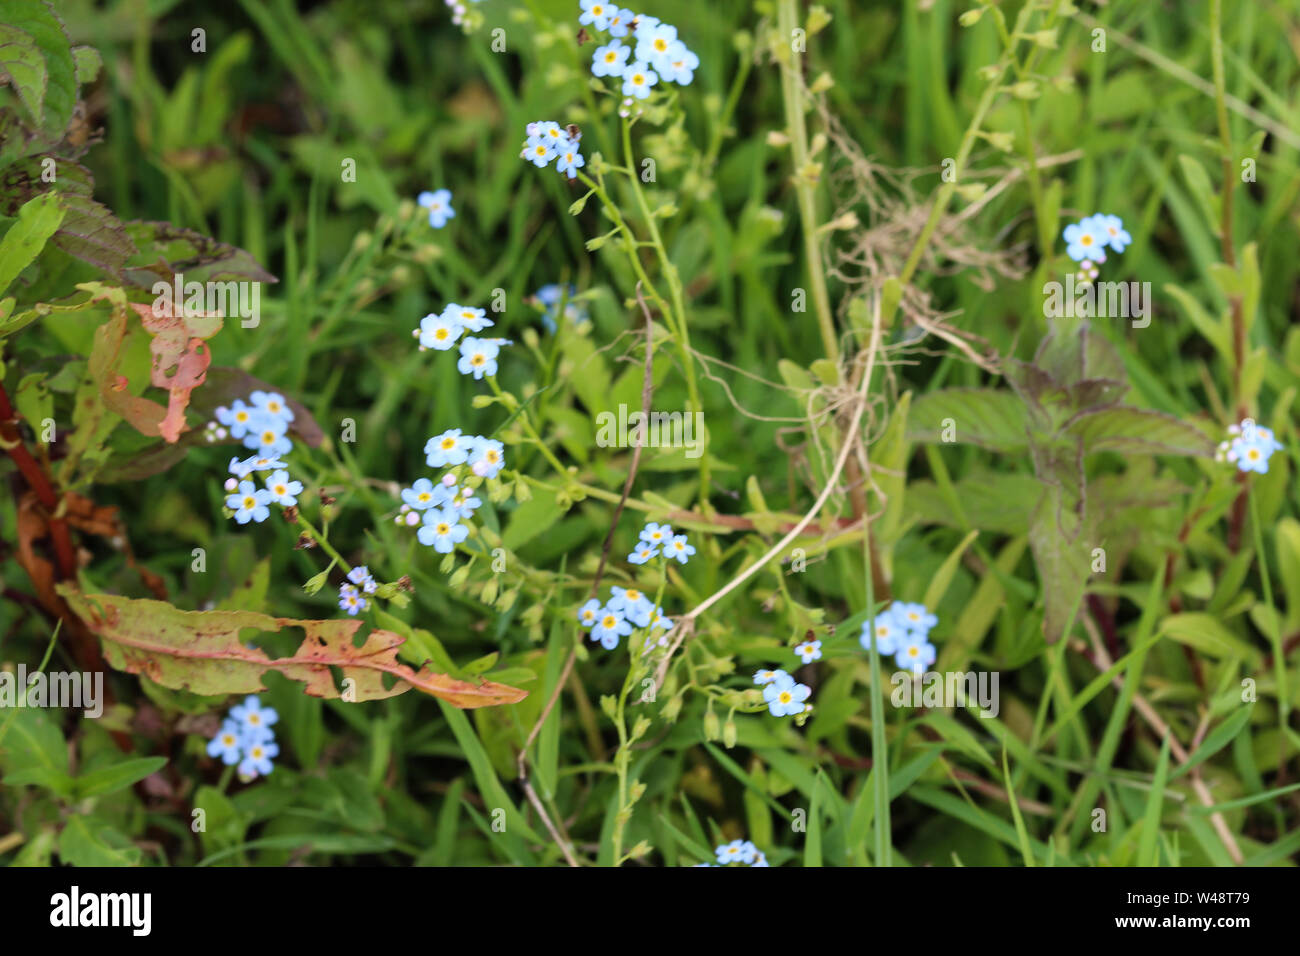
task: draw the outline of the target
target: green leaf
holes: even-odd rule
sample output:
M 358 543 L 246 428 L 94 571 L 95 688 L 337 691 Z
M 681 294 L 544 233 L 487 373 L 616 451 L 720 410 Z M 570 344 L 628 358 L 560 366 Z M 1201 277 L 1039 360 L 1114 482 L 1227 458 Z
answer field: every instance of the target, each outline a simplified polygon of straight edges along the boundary
M 17 220 L 0 241 L 0 293 L 5 292 L 17 277 L 41 252 L 64 218 L 64 208 L 59 197 L 51 192 L 29 200 L 19 209 Z
M 1229 631 L 1215 615 L 1199 612 L 1187 612 L 1168 616 L 1161 622 L 1159 632 L 1185 645 L 1217 659 L 1226 658 L 1236 658 L 1253 664 L 1258 662 L 1261 656 L 1260 652 Z
M 162 768 L 167 762 L 166 757 L 149 757 L 127 760 L 80 775 L 74 781 L 74 792 L 77 800 L 111 793 L 132 785 Z
M 937 608 L 948 588 L 965 551 L 978 535 L 978 530 L 972 530 L 962 539 L 945 560 L 933 577 L 927 589 L 922 603 L 928 608 Z
M 93 82 L 99 74 L 102 68 L 102 58 L 98 50 L 93 47 L 82 45 L 72 47 L 72 51 L 75 67 L 76 81 L 79 86 L 84 86 Z
M 1154 867 L 1160 864 L 1158 840 L 1166 786 L 1169 762 L 1171 734 L 1165 733 L 1142 821 L 1136 862 L 1141 866 Z
M 38 51 L 44 62 L 44 89 L 30 85 L 20 96 L 31 109 L 31 103 L 41 103 L 40 107 L 33 111 L 50 144 L 61 140 L 72 116 L 76 95 L 76 71 L 70 42 L 61 21 L 50 4 L 41 0 L 0 0 L 0 23 L 6 27 L 7 38 L 21 46 L 26 46 L 27 41 L 18 38 L 17 33 L 24 34 Z M 27 66 L 26 79 L 29 83 L 35 79 L 30 69 L 31 62 L 30 53 L 21 56 L 23 64 Z
M 72 782 L 68 772 L 68 754 L 62 733 L 47 711 L 39 708 L 15 707 L 7 710 L 4 723 L 0 723 L 0 768 L 6 772 L 3 782 L 6 786 L 35 785 L 44 787 L 61 796 L 66 796 L 71 792 Z
M 230 798 L 213 786 L 202 786 L 196 791 L 193 801 L 193 809 L 202 811 L 203 828 L 197 832 L 205 854 L 210 855 L 222 849 L 236 845 L 243 839 L 246 824 L 244 818 Z M 200 819 L 192 816 L 192 820 Z
M 1049 486 L 1045 490 L 1033 515 L 1029 532 L 1029 541 L 1042 584 L 1044 609 L 1043 634 L 1050 643 L 1062 637 L 1075 615 L 1085 589 L 1090 572 L 1091 544 L 1081 532 L 1074 506 L 1060 488 Z
M 1235 362 L 1230 332 L 1225 324 L 1212 318 L 1193 296 L 1177 286 L 1166 283 L 1163 288 L 1166 293 L 1174 298 L 1181 306 L 1188 319 L 1196 329 L 1198 333 L 1210 343 L 1224 360 L 1230 363 Z
M 30 35 L 14 26 L 5 23 L 0 25 L 0 78 L 5 80 L 12 86 L 38 126 L 43 125 L 45 95 L 48 82 L 48 72 L 45 58 Z
M 1198 160 L 1186 154 L 1180 154 L 1178 160 L 1190 192 L 1205 218 L 1208 230 L 1212 233 L 1218 233 L 1220 226 L 1220 199 L 1211 182 L 1208 173 Z
M 58 853 L 64 864 L 87 867 L 117 867 L 138 865 L 142 852 L 116 830 L 96 818 L 73 814 L 68 820 L 60 836 Z
M 1201 744 L 1171 776 L 1171 780 L 1177 779 L 1213 755 L 1233 741 L 1248 724 L 1252 715 L 1252 707 L 1242 704 L 1238 711 L 1222 722 L 1204 738 Z
M 1128 453 L 1156 453 L 1208 457 L 1212 457 L 1215 450 L 1215 441 L 1198 428 L 1166 414 L 1127 406 L 1115 406 L 1096 411 L 1082 413 L 1071 420 L 1066 429 L 1067 433 L 1082 440 L 1085 454 L 1106 450 Z
M 936 391 L 917 397 L 912 403 L 907 423 L 906 439 L 916 442 L 942 442 L 945 427 L 951 425 L 957 443 L 971 443 L 995 452 L 1014 452 L 1023 450 L 1027 444 L 1025 410 L 1022 401 L 1012 392 L 990 389 L 955 388 Z

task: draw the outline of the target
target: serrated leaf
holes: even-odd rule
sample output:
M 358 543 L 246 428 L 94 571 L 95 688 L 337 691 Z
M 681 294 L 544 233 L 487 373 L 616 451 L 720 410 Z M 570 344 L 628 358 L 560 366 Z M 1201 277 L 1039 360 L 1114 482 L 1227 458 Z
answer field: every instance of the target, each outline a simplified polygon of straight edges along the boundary
M 1085 453 L 1107 450 L 1132 453 L 1156 453 L 1208 457 L 1215 453 L 1215 442 L 1201 430 L 1170 415 L 1128 406 L 1115 406 L 1092 412 L 1085 412 L 1073 418 L 1066 428 L 1066 433 L 1083 441 Z
M 117 669 L 146 676 L 162 686 L 204 695 L 262 693 L 262 674 L 271 669 L 290 679 L 303 682 L 307 695 L 330 699 L 343 697 L 330 670 L 337 667 L 352 682 L 350 698 L 358 702 L 390 698 L 414 688 L 462 709 L 515 702 L 524 699 L 526 691 L 486 681 L 476 685 L 425 669 L 416 671 L 396 659 L 404 637 L 387 630 L 372 630 L 361 647 L 356 647 L 353 640 L 362 622 L 354 619 L 321 621 L 278 618 L 250 611 L 181 611 L 162 601 L 131 599 L 109 594 L 84 594 L 66 581 L 56 588 L 89 629 L 103 640 L 105 659 Z M 239 638 L 243 629 L 277 633 L 284 627 L 302 628 L 306 637 L 291 657 L 270 658 L 260 649 L 247 647 Z M 385 686 L 384 677 L 395 679 L 391 688 Z
M 49 142 L 53 143 L 61 140 L 72 116 L 76 95 L 76 74 L 71 45 L 66 32 L 52 5 L 42 0 L 0 0 L 0 22 L 12 31 L 20 31 L 29 38 L 44 60 L 46 82 L 41 100 L 43 104 L 40 126 Z
M 973 388 L 954 388 L 936 391 L 917 397 L 912 403 L 907 423 L 906 439 L 915 442 L 940 442 L 947 419 L 951 419 L 957 443 L 972 443 L 992 451 L 1011 452 L 1023 450 L 1027 444 L 1025 407 L 1017 395 L 1008 391 Z
M 150 290 L 157 281 L 174 282 L 176 275 L 183 274 L 185 283 L 224 280 L 243 280 L 265 283 L 275 283 L 279 280 L 264 268 L 245 250 L 167 222 L 131 221 L 124 225 L 125 232 L 139 252 L 131 259 L 124 274 L 128 282 Z
M 5 79 L 11 85 L 37 125 L 43 125 L 45 95 L 48 82 L 48 71 L 45 58 L 32 37 L 24 31 L 7 23 L 0 23 L 0 79 Z

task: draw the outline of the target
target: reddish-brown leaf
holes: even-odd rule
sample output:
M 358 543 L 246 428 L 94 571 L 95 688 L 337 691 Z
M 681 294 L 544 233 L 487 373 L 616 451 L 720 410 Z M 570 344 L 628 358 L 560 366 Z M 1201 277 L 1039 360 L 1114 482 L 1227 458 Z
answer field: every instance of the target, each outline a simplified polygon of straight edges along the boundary
M 160 601 L 131 599 L 109 594 L 84 594 L 66 582 L 56 587 L 75 613 L 103 640 L 105 659 L 116 669 L 145 675 L 161 685 L 207 695 L 263 692 L 262 674 L 271 669 L 302 683 L 310 696 L 366 701 L 391 697 L 414 688 L 463 709 L 519 702 L 528 692 L 489 681 L 476 684 L 431 671 L 426 665 L 417 671 L 397 660 L 397 651 L 405 638 L 387 630 L 373 630 L 359 649 L 352 641 L 361 624 L 358 619 L 302 620 L 275 617 L 248 611 L 182 611 Z M 239 637 L 243 629 L 274 633 L 285 627 L 300 627 L 307 635 L 291 657 L 271 658 L 262 650 L 246 646 Z M 349 685 L 337 688 L 330 668 L 339 668 Z M 385 674 L 396 679 L 391 688 L 384 687 Z

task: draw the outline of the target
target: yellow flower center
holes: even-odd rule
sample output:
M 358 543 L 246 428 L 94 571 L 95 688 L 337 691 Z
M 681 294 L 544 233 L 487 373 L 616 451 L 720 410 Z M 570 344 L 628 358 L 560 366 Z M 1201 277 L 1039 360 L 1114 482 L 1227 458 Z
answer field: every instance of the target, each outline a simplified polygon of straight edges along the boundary
M 784 704 L 789 703 L 792 699 L 792 695 L 787 691 L 782 691 L 779 695 L 779 701 Z
M 653 44 L 655 48 L 658 52 L 665 52 L 667 48 L 667 42 L 662 38 L 657 38 Z
M 436 525 L 436 531 L 438 535 L 444 535 L 450 532 L 450 526 L 444 522 Z
M 616 53 L 613 51 L 611 51 L 606 53 L 605 59 L 607 63 L 612 63 L 616 61 L 617 57 Z
M 487 358 L 481 353 L 476 353 L 471 360 L 471 364 L 476 365 L 476 366 L 485 364 Z
M 247 421 L 248 417 L 248 413 L 245 411 L 239 411 L 235 413 L 235 417 L 237 421 L 242 423 Z
M 251 496 L 246 496 L 243 500 L 243 507 L 246 509 L 252 509 L 256 504 L 256 499 Z
M 428 493 L 422 492 L 417 495 L 417 498 L 421 503 L 429 501 L 431 496 Z
M 1092 244 L 1093 240 L 1092 236 L 1089 234 L 1084 234 L 1081 238 L 1081 245 L 1088 246 Z
M 454 438 L 444 438 L 441 443 L 441 447 L 445 450 L 449 450 L 455 446 L 456 442 Z
M 281 484 L 274 485 L 274 491 L 277 497 L 282 497 L 287 495 L 287 489 L 285 485 Z

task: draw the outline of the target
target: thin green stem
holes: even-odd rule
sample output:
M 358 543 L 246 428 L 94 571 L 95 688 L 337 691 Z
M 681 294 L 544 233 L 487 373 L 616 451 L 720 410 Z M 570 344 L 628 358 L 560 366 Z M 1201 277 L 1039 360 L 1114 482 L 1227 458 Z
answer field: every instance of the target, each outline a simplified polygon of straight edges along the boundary
M 523 408 L 518 418 L 531 440 L 536 444 L 543 455 L 561 477 L 568 481 L 571 477 L 567 469 L 559 460 L 545 443 L 537 429 L 532 423 L 528 409 Z M 496 380 L 495 376 L 487 376 L 487 380 L 494 393 L 500 398 L 504 398 L 504 394 Z
M 805 115 L 805 103 L 799 54 L 792 49 L 787 54 L 783 45 L 782 57 L 788 57 L 790 62 L 781 64 L 782 89 L 785 115 L 791 142 L 793 169 L 792 181 L 795 187 L 801 221 L 806 262 L 814 307 L 826 356 L 838 367 L 840 359 L 839 349 L 818 238 L 819 228 L 815 191 L 816 180 L 810 160 Z M 778 11 L 778 27 L 783 37 L 792 36 L 797 22 L 796 0 L 780 0 Z

